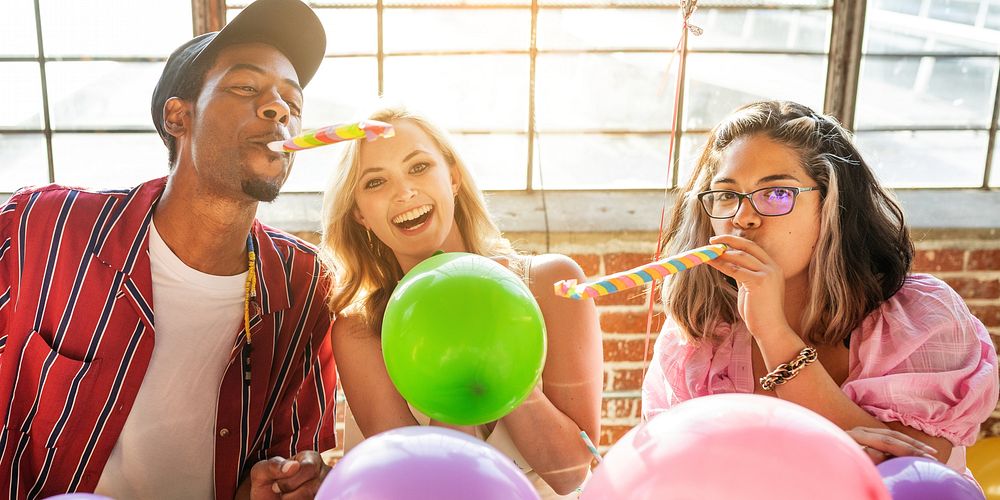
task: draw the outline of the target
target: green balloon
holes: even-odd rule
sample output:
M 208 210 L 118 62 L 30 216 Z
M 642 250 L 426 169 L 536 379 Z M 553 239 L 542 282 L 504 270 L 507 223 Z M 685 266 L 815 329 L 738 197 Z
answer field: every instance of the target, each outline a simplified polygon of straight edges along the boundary
M 469 253 L 445 253 L 430 257 L 413 268 L 399 283 L 390 298 L 384 316 L 382 334 L 383 357 L 389 375 L 400 394 L 415 408 L 433 419 L 456 425 L 477 425 L 496 420 L 509 413 L 528 396 L 541 375 L 546 353 L 546 335 L 541 311 L 528 288 L 518 276 L 492 259 Z

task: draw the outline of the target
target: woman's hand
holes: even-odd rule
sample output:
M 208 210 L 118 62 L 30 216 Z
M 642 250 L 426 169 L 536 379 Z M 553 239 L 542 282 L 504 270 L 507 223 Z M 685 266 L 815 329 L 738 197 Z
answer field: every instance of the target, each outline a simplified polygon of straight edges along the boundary
M 900 432 L 889 429 L 868 427 L 855 427 L 847 432 L 863 449 L 876 465 L 890 458 L 904 456 L 912 456 L 936 459 L 933 455 L 937 450 L 914 438 Z
M 783 271 L 760 246 L 748 239 L 731 235 L 711 237 L 710 242 L 727 244 L 729 248 L 723 255 L 707 264 L 734 279 L 738 286 L 738 311 L 752 336 L 759 339 L 791 330 L 784 312 L 785 286 Z

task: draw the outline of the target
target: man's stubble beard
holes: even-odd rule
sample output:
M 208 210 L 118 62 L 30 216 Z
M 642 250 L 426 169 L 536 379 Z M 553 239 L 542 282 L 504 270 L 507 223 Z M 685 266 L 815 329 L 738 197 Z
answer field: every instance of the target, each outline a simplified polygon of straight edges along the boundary
M 247 179 L 242 182 L 242 189 L 245 194 L 258 201 L 265 202 L 272 202 L 278 195 L 281 188 L 281 184 L 277 182 L 270 182 L 255 178 L 253 179 Z
M 290 170 L 291 162 L 291 158 L 283 160 L 286 174 L 282 179 L 264 179 L 252 176 L 242 180 L 241 185 L 243 193 L 260 202 L 272 202 L 277 198 Z M 244 165 L 243 171 L 251 171 Z

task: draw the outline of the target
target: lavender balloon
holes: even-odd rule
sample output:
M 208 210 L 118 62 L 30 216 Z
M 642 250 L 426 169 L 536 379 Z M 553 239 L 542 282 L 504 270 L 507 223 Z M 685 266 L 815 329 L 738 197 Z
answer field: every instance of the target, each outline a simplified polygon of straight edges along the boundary
M 978 487 L 969 480 L 942 463 L 931 459 L 911 457 L 900 457 L 885 461 L 877 466 L 885 484 L 894 500 L 984 500 L 984 496 Z
M 390 430 L 369 438 L 345 455 L 326 477 L 316 496 L 316 500 L 394 500 L 402 498 L 436 500 L 535 500 L 539 498 L 533 487 L 513 461 L 491 446 L 466 434 L 446 428 L 413 426 Z

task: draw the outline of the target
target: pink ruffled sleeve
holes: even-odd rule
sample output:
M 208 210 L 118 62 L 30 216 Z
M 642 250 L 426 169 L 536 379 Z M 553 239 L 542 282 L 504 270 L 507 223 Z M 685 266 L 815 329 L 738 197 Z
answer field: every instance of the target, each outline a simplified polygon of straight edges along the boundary
M 672 381 L 677 379 L 676 370 L 682 370 L 685 365 L 685 360 L 690 349 L 683 342 L 673 322 L 668 319 L 654 345 L 653 355 L 644 378 L 642 388 L 642 415 L 644 420 L 648 420 L 665 411 L 677 403 L 691 398 L 683 386 L 676 387 Z
M 730 376 L 733 362 L 745 366 L 743 372 L 749 369 L 749 347 L 744 356 L 735 356 L 730 324 L 720 324 L 714 333 L 715 342 L 707 340 L 688 342 L 681 333 L 677 324 L 669 316 L 655 343 L 652 358 L 643 382 L 642 393 L 642 409 L 643 419 L 648 420 L 665 411 L 678 403 L 694 398 L 716 393 L 739 392 Z
M 841 388 L 855 403 L 883 422 L 897 421 L 932 436 L 944 437 L 957 446 L 968 446 L 975 442 L 980 424 L 988 418 L 998 402 L 998 379 L 996 351 L 983 324 L 971 314 L 961 297 L 945 283 L 928 275 L 913 275 L 908 278 L 904 287 L 865 319 L 859 331 L 855 331 L 851 344 L 851 373 Z

